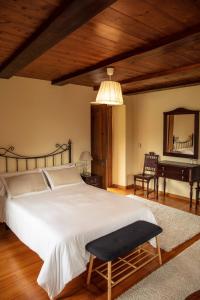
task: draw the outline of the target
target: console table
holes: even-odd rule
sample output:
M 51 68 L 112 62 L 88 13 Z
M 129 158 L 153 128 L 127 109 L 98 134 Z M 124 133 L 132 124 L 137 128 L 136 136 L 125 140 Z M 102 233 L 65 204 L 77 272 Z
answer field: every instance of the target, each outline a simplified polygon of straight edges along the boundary
M 168 161 L 160 161 L 158 162 L 157 175 L 157 198 L 158 196 L 158 183 L 159 177 L 163 177 L 164 181 L 164 195 L 165 197 L 166 187 L 166 178 L 180 181 L 184 182 L 188 182 L 190 186 L 190 209 L 192 206 L 193 189 L 193 185 L 196 181 L 198 189 L 200 185 L 200 165 L 180 162 Z

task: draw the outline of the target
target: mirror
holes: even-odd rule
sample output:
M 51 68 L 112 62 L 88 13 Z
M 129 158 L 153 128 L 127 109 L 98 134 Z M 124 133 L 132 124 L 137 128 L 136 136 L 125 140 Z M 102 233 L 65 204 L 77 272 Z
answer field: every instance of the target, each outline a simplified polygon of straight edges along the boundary
M 178 109 L 164 113 L 164 125 L 163 154 L 169 156 L 183 157 L 194 158 L 198 158 L 198 150 L 199 128 L 199 111 L 193 111 L 182 108 Z

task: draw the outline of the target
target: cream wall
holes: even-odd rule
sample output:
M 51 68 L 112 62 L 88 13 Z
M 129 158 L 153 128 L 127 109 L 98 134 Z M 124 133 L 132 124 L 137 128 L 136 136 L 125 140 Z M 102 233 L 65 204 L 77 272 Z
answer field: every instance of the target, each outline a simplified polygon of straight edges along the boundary
M 49 82 L 40 80 L 23 78 L 18 77 L 14 77 L 8 80 L 0 79 L 0 146 L 5 146 L 14 145 L 18 153 L 27 154 L 42 154 L 46 152 L 54 150 L 54 146 L 56 142 L 62 143 L 66 142 L 70 138 L 73 144 L 72 155 L 73 161 L 77 161 L 82 150 L 90 150 L 90 102 L 94 100 L 95 94 L 91 88 L 83 87 L 72 85 L 67 85 L 62 87 L 52 86 Z
M 14 77 L 12 79 L 6 80 L 0 79 L 0 146 L 5 146 L 14 145 L 18 153 L 31 155 L 36 154 L 41 154 L 52 150 L 56 142 L 66 142 L 70 137 L 73 143 L 73 161 L 77 161 L 81 152 L 90 149 L 90 102 L 94 101 L 96 93 L 90 88 L 72 85 L 67 85 L 63 87 L 52 86 L 49 82 L 39 80 Z M 158 152 L 162 158 L 163 111 L 167 111 L 180 107 L 195 109 L 200 109 L 200 86 L 150 93 L 124 97 L 126 106 L 113 107 L 113 183 L 124 186 L 134 183 L 132 174 L 142 171 L 144 153 L 151 151 Z M 172 193 L 188 196 L 188 185 L 184 183 L 179 183 L 175 181 L 169 181 L 168 186 L 168 191 Z M 176 158 L 164 157 L 166 159 L 176 160 Z M 177 160 L 188 161 L 187 159 L 177 159 Z M 162 183 L 160 187 L 162 190 Z
M 142 171 L 144 157 L 144 153 L 151 151 L 154 151 L 159 154 L 161 159 L 174 160 L 179 161 L 192 162 L 192 160 L 179 158 L 165 157 L 162 156 L 163 148 L 163 112 L 171 110 L 180 107 L 197 110 L 200 110 L 200 86 L 196 86 L 192 87 L 182 88 L 156 92 L 146 93 L 127 97 L 125 101 L 127 118 L 126 121 L 126 148 L 130 150 L 126 152 L 126 167 L 127 171 L 126 176 L 126 184 L 134 183 L 132 174 Z M 170 180 L 167 181 L 167 190 L 168 192 L 184 196 L 189 196 L 189 191 L 188 184 Z M 160 189 L 164 188 L 163 187 L 161 180 L 160 181 Z

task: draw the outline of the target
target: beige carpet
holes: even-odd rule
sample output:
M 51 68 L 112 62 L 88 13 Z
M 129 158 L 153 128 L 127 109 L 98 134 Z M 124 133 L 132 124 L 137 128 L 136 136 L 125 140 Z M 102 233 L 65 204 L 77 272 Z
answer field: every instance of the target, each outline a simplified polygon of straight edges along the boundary
M 171 250 L 177 246 L 188 240 L 200 232 L 200 217 L 174 208 L 163 205 L 153 201 L 147 200 L 143 198 L 133 195 L 129 195 L 126 197 L 131 197 L 135 201 L 142 202 L 150 208 L 154 215 L 156 219 L 158 224 L 163 228 L 163 232 L 160 236 L 160 244 L 161 248 L 167 251 Z
M 184 300 L 187 296 L 200 289 L 200 241 L 197 242 L 167 263 L 145 278 L 122 295 L 117 300 Z

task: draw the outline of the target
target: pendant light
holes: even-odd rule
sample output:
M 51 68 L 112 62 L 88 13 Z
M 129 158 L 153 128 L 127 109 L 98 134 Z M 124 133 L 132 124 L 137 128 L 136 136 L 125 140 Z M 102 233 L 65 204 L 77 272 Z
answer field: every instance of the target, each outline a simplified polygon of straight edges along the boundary
M 107 70 L 107 75 L 109 76 L 109 80 L 105 81 L 102 81 L 96 98 L 96 103 L 102 104 L 115 105 L 121 105 L 123 104 L 123 100 L 121 86 L 119 82 L 112 81 L 111 78 L 114 72 L 114 68 L 112 67 L 108 67 Z

